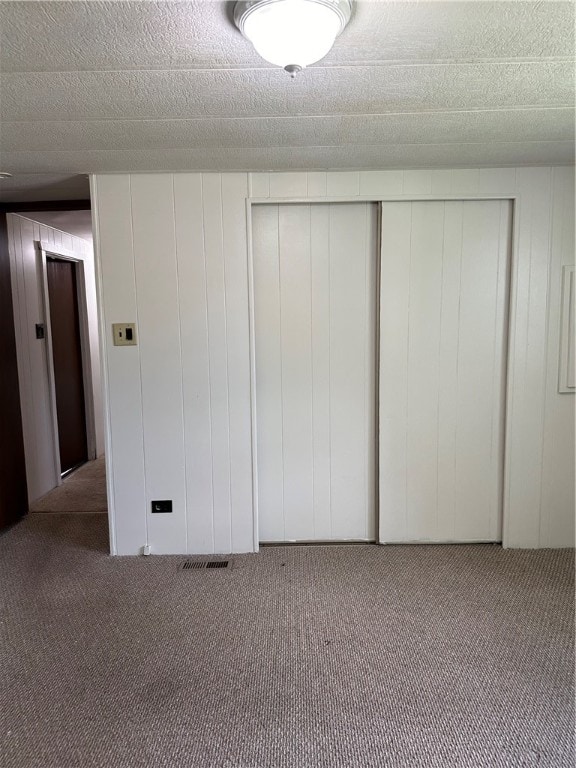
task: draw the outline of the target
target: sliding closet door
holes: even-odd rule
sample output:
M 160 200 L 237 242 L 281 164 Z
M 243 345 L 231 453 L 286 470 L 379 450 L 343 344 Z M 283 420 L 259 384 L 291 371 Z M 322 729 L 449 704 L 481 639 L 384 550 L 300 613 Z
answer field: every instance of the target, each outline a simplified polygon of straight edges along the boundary
M 511 203 L 496 201 L 414 202 L 384 203 L 382 207 L 380 369 L 380 541 L 501 541 L 507 312 L 511 230 Z
M 261 541 L 368 540 L 375 539 L 376 435 L 376 313 L 377 209 L 373 204 L 267 205 L 253 206 L 253 232 L 259 533 Z

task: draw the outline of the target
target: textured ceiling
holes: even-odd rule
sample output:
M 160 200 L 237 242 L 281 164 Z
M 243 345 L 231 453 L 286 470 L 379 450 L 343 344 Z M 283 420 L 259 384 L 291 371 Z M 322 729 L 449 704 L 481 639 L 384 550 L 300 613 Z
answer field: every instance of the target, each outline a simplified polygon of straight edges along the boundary
M 72 174 L 110 171 L 411 168 L 571 163 L 574 158 L 574 6 L 573 2 L 394 1 L 356 2 L 352 20 L 327 57 L 292 80 L 284 72 L 262 61 L 230 22 L 232 2 L 66 2 L 0 2 L 1 49 L 0 168 L 16 176 L 0 190 L 3 200 L 37 196 L 40 184 L 52 196 L 75 196 L 87 183 Z

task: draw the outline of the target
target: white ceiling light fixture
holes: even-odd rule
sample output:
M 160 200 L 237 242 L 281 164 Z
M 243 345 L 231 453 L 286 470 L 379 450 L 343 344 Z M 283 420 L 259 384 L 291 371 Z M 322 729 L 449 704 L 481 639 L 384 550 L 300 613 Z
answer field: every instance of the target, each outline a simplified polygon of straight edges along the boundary
M 351 16 L 352 0 L 243 0 L 236 3 L 234 11 L 234 21 L 244 36 L 249 39 L 260 56 L 271 63 L 283 67 L 293 78 L 301 70 L 325 57 L 333 45 L 337 36 L 343 31 Z

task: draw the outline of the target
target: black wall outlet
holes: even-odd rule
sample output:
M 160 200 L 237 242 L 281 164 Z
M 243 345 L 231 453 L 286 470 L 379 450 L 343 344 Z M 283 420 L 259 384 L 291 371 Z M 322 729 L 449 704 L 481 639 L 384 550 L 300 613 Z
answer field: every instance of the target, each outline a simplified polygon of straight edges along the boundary
M 151 502 L 151 509 L 152 513 L 172 513 L 172 500 L 156 500 Z

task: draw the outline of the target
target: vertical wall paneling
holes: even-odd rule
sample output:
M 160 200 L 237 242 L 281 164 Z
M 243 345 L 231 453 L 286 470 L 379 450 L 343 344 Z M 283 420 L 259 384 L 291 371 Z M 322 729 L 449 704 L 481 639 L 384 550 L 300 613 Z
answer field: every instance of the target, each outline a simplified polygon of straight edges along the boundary
M 206 261 L 202 199 L 202 174 L 175 174 L 174 181 L 175 221 L 182 356 L 182 373 L 184 410 L 186 509 L 187 513 L 187 552 L 214 553 L 213 511 L 214 507 L 212 459 L 210 369 L 206 269 Z
M 380 387 L 380 468 L 381 540 L 446 541 L 499 540 L 500 526 L 504 426 L 503 422 L 508 258 L 509 252 L 509 202 L 493 201 L 383 203 L 382 229 Z
M 432 176 L 433 172 L 429 170 L 410 170 L 404 171 L 403 178 L 403 193 L 406 195 L 430 195 L 432 190 Z
M 297 173 L 179 174 L 174 176 L 174 209 L 163 205 L 161 232 L 176 229 L 176 266 L 169 260 L 169 277 L 162 276 L 163 262 L 148 251 L 144 257 L 167 295 L 179 297 L 180 311 L 156 316 L 157 330 L 169 333 L 179 324 L 182 356 L 170 352 L 171 377 L 183 382 L 184 434 L 170 446 L 181 475 L 176 484 L 185 491 L 189 552 L 228 551 L 253 547 L 252 490 L 244 473 L 252 458 L 248 434 L 252 403 L 280 424 L 262 451 L 262 435 L 257 435 L 259 459 L 281 467 L 281 410 L 273 396 L 256 401 L 244 382 L 251 346 L 247 326 L 249 292 L 254 291 L 254 309 L 267 312 L 271 321 L 256 340 L 272 353 L 280 345 L 280 286 L 277 260 L 278 214 L 269 242 L 271 288 L 265 296 L 259 289 L 261 274 L 254 274 L 254 286 L 246 285 L 249 261 L 245 196 L 269 200 L 272 206 L 253 207 L 254 215 L 274 215 L 274 206 L 287 198 L 319 199 L 342 192 L 349 200 L 398 198 L 396 203 L 385 202 L 382 213 L 382 344 L 388 348 L 388 360 L 380 360 L 380 443 L 381 485 L 380 514 L 391 540 L 408 540 L 411 515 L 424 491 L 407 487 L 405 418 L 410 415 L 407 391 L 418 392 L 418 375 L 408 375 L 407 339 L 410 331 L 410 238 L 395 225 L 409 227 L 410 207 L 404 203 L 420 196 L 515 198 L 506 422 L 508 431 L 504 542 L 511 546 L 561 546 L 574 542 L 573 444 L 574 396 L 557 393 L 561 267 L 574 261 L 573 169 L 484 168 L 425 171 L 368 171 L 348 176 L 326 172 Z M 444 539 L 460 534 L 455 514 L 459 504 L 458 469 L 451 458 L 459 439 L 455 429 L 458 413 L 467 408 L 466 399 L 457 400 L 454 354 L 465 342 L 454 324 L 459 317 L 460 273 L 472 281 L 476 264 L 460 261 L 461 237 L 472 224 L 462 201 L 444 210 L 442 275 L 431 284 L 443 298 L 429 329 L 420 327 L 421 343 L 426 334 L 436 334 L 438 362 L 436 405 L 438 425 L 437 480 L 426 470 L 419 479 L 438 494 L 436 533 Z M 120 554 L 136 552 L 143 542 L 147 502 L 143 495 L 143 462 L 136 447 L 141 444 L 144 419 L 140 398 L 139 347 L 121 354 L 108 344 L 105 363 L 109 377 L 110 438 Z M 311 364 L 314 379 L 308 404 L 314 423 L 308 435 L 314 470 L 311 498 L 316 535 L 330 535 L 328 511 L 332 489 L 326 478 L 329 415 L 322 388 L 329 374 L 328 358 L 319 346 L 332 329 L 321 316 L 329 297 L 313 297 L 329 266 L 323 231 L 330 224 L 316 205 L 311 216 L 309 265 L 302 293 L 312 298 L 307 314 L 312 319 Z M 98 176 L 93 185 L 99 199 L 97 217 L 101 240 L 102 294 L 106 329 L 112 322 L 147 311 L 133 290 L 134 266 L 130 228 L 130 180 L 128 176 Z M 282 507 L 283 483 L 275 475 L 268 488 L 269 504 Z M 498 380 L 493 367 L 479 397 L 494 393 Z M 154 190 L 167 173 L 143 176 L 139 183 Z M 279 356 L 267 375 L 275 381 L 282 381 Z M 473 343 L 474 324 L 464 311 L 462 317 L 468 338 Z M 503 283 L 489 289 L 500 307 Z M 284 537 L 281 531 L 261 532 L 263 538 Z M 501 231 L 511 213 L 502 211 Z M 392 398 L 398 407 L 386 406 L 385 397 Z M 494 461 L 486 451 L 478 461 Z M 469 294 L 466 302 L 472 310 L 475 297 Z M 23 270 L 15 281 L 24 286 Z
M 541 481 L 545 391 L 546 334 L 548 306 L 548 271 L 551 231 L 551 169 L 517 169 L 517 179 L 519 198 L 518 257 L 514 303 L 514 344 L 510 367 L 513 399 L 508 418 L 510 435 L 508 485 L 508 513 L 505 517 L 508 534 L 508 543 L 512 546 L 538 546 L 540 519 L 540 485 Z
M 73 250 L 73 236 L 68 233 L 60 232 L 61 239 L 61 243 L 62 247 L 68 250 Z
M 270 196 L 270 173 L 248 173 L 249 181 L 249 195 L 253 198 L 266 198 Z
M 96 238 L 100 286 L 101 332 L 105 386 L 107 397 L 107 428 L 109 432 L 106 454 L 109 505 L 111 509 L 116 551 L 118 555 L 140 554 L 142 548 L 148 541 L 144 456 L 143 413 L 141 387 L 140 346 L 126 347 L 113 347 L 111 326 L 113 322 L 138 322 L 139 315 L 135 283 L 133 233 L 131 206 L 131 178 L 127 175 L 107 175 L 93 179 L 93 201 L 96 220 Z
M 285 172 L 281 173 L 269 173 L 269 193 L 271 198 L 298 197 L 306 197 L 308 193 L 308 185 L 307 174 L 303 172 Z
M 431 187 L 431 194 L 440 196 L 451 195 L 454 181 L 454 170 L 436 170 L 432 172 Z
M 359 172 L 331 172 L 327 177 L 327 196 L 335 196 L 352 197 L 359 195 L 360 183 L 360 176 Z
M 375 476 L 375 351 L 376 219 L 374 207 L 368 204 L 255 206 L 253 212 L 256 349 L 256 395 L 258 431 L 258 459 L 260 535 L 262 540 L 367 539 L 374 538 Z
M 184 448 L 179 307 L 176 254 L 173 186 L 171 175 L 136 175 L 131 178 L 132 219 L 134 231 L 135 279 L 138 308 L 139 338 L 142 390 L 145 473 L 149 542 L 155 553 L 186 552 L 186 522 L 184 476 Z M 150 504 L 153 499 L 172 499 L 173 513 L 165 516 L 151 513 Z
M 377 201 L 381 196 L 394 195 L 401 195 L 403 187 L 403 172 L 398 170 L 391 171 L 364 171 L 359 173 L 359 193 L 363 196 L 373 196 Z
M 25 451 L 25 462 L 29 501 L 37 498 L 42 492 L 40 483 L 33 417 L 33 392 L 30 357 L 30 350 L 27 335 L 27 310 L 26 293 L 24 283 L 24 262 L 22 256 L 22 244 L 20 230 L 20 221 L 13 216 L 7 214 L 8 237 L 11 272 L 13 308 L 15 317 L 16 347 L 22 418 L 23 436 Z
M 452 183 L 453 189 L 458 190 L 458 194 L 467 195 L 478 193 L 479 179 L 479 169 L 457 169 L 452 171 Z
M 327 172 L 311 172 L 307 174 L 307 182 L 308 196 L 313 198 L 316 197 L 327 197 Z
M 574 467 L 575 463 L 574 407 L 574 393 L 560 393 L 558 377 L 559 360 L 562 351 L 560 347 L 562 336 L 562 286 L 563 268 L 574 264 L 574 192 L 573 169 L 556 167 L 553 171 L 551 254 L 549 272 L 549 303 L 547 357 L 545 369 L 546 385 L 540 506 L 539 545 L 545 547 L 574 545 L 574 515 L 567 516 L 564 510 L 575 508 Z
M 253 520 L 251 475 L 252 471 L 250 450 L 251 442 L 251 425 L 250 414 L 245 405 L 250 399 L 250 360 L 246 352 L 249 347 L 248 290 L 248 277 L 246 251 L 247 234 L 246 217 L 247 178 L 245 174 L 222 174 L 222 216 L 226 297 L 228 374 L 229 435 L 230 445 L 231 538 L 230 551 L 237 552 L 251 551 L 253 546 Z
M 211 403 L 212 465 L 214 504 L 213 521 L 215 550 L 219 552 L 231 552 L 231 483 L 230 454 L 229 393 L 227 339 L 226 290 L 223 245 L 221 176 L 217 174 L 203 174 L 203 206 L 204 240 L 206 252 L 206 279 L 208 303 L 208 320 L 211 393 Z
M 24 288 L 26 304 L 26 323 L 25 338 L 30 358 L 30 376 L 32 382 L 42 382 L 42 386 L 33 388 L 32 409 L 32 420 L 36 427 L 34 447 L 40 482 L 43 493 L 59 484 L 56 463 L 53 450 L 46 450 L 45 446 L 54 446 L 53 435 L 52 405 L 47 378 L 47 348 L 45 343 L 35 343 L 35 324 L 45 322 L 43 299 L 39 277 L 39 256 L 35 243 L 40 237 L 39 225 L 27 219 L 22 219 L 20 230 L 22 249 Z M 31 502 L 37 497 L 29 489 L 29 498 Z
M 493 169 L 487 168 L 483 168 L 478 171 L 478 191 L 480 194 L 487 193 L 498 193 L 504 195 L 516 193 L 516 168 L 497 168 Z

